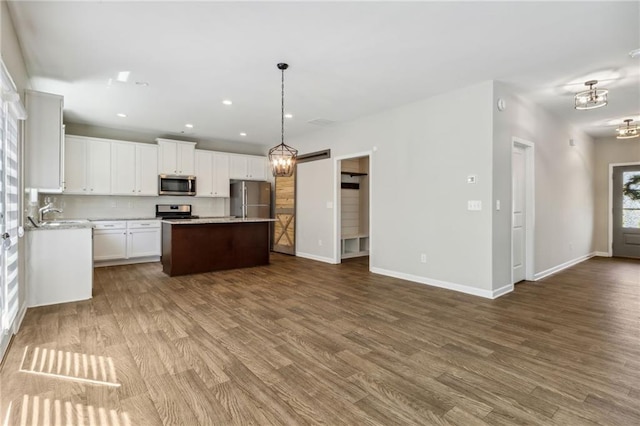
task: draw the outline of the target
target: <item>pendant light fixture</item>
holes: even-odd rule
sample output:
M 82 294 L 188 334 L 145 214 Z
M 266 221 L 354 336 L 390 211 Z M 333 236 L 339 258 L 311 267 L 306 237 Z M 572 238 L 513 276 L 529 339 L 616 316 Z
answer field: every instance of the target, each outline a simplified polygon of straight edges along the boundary
M 639 137 L 640 133 L 637 125 L 631 125 L 632 119 L 625 119 L 624 122 L 626 126 L 622 125 L 616 129 L 617 135 L 617 139 L 629 139 Z
M 284 63 L 278 63 L 277 68 L 282 71 L 281 90 L 281 143 L 278 145 L 270 149 L 268 156 L 272 171 L 274 177 L 288 177 L 293 175 L 298 151 L 284 143 L 284 71 L 288 68 L 288 64 Z
M 591 80 L 584 83 L 590 89 L 577 93 L 575 96 L 575 109 L 580 110 L 586 110 L 598 108 L 605 106 L 608 103 L 607 98 L 608 90 L 604 89 L 600 89 L 593 87 L 599 82 L 596 80 Z

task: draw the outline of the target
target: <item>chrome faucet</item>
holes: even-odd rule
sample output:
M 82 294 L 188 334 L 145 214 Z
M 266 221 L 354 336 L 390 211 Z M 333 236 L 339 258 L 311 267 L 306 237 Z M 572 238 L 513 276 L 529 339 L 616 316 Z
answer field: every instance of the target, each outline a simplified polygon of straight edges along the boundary
M 39 218 L 39 223 L 42 223 L 44 220 L 44 216 L 46 213 L 53 212 L 62 213 L 62 210 L 53 207 L 53 203 L 49 203 L 44 206 L 38 209 Z

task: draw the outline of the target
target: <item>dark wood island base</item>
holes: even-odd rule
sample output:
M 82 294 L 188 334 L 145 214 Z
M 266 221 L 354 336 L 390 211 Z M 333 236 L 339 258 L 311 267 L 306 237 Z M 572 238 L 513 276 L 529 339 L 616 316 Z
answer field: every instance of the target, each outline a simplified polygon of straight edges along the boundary
M 192 221 L 169 222 L 162 221 L 162 256 L 161 260 L 164 272 L 170 276 L 174 276 L 256 266 L 269 264 L 270 240 L 270 221 L 229 221 L 209 223 L 205 223 L 196 220 Z

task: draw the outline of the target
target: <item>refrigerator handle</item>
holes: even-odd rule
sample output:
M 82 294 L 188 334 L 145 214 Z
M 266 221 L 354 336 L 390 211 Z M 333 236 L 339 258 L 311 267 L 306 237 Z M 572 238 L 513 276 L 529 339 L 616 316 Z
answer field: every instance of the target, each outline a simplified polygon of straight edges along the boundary
M 243 219 L 246 219 L 247 215 L 247 210 L 248 196 L 248 192 L 245 183 L 243 183 Z

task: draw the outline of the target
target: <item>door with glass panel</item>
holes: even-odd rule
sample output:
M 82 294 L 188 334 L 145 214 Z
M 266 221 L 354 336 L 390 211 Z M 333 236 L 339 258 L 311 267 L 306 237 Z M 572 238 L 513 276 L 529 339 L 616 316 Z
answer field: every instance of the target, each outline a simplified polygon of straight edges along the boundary
M 621 166 L 613 167 L 613 191 L 612 195 L 613 209 L 613 219 L 612 228 L 613 232 L 612 251 L 613 256 L 620 257 L 640 258 L 640 165 L 633 165 L 629 166 Z

